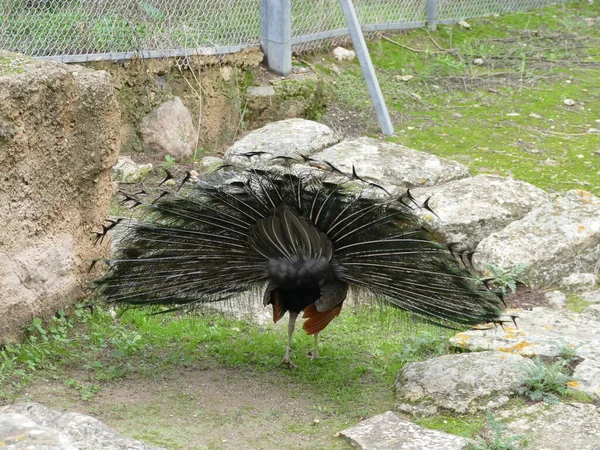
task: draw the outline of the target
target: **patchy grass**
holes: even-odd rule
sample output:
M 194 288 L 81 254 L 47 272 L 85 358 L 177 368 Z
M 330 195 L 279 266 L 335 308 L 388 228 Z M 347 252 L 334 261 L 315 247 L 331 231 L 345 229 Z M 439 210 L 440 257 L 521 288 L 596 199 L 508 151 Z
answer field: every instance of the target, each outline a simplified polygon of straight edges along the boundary
M 342 443 L 332 437 L 334 433 L 357 422 L 362 418 L 391 409 L 393 402 L 392 382 L 403 364 L 448 352 L 447 341 L 449 332 L 407 320 L 406 315 L 372 306 L 350 306 L 323 334 L 320 347 L 323 359 L 312 361 L 304 356 L 312 347 L 312 338 L 299 331 L 294 336 L 296 370 L 287 370 L 279 366 L 283 354 L 286 335 L 286 324 L 261 326 L 230 318 L 213 311 L 174 315 L 151 315 L 148 311 L 130 310 L 116 312 L 99 308 L 77 308 L 70 318 L 60 313 L 45 326 L 38 318 L 32 324 L 28 341 L 20 345 L 9 345 L 0 352 L 0 404 L 23 398 L 33 398 L 50 406 L 73 408 L 97 415 L 130 435 L 173 448 L 187 448 L 187 428 L 192 426 L 194 414 L 209 422 L 210 437 L 227 439 L 227 431 L 239 425 L 229 414 L 211 410 L 218 399 L 205 407 L 200 406 L 207 391 L 194 392 L 214 373 L 224 374 L 216 380 L 210 380 L 211 390 L 221 390 L 224 397 L 243 385 L 231 402 L 245 399 L 236 408 L 236 412 L 255 428 L 262 429 L 272 423 L 286 430 L 288 438 L 309 439 L 310 443 L 306 448 L 335 448 Z M 254 383 L 265 384 L 265 396 L 277 394 L 275 403 L 264 409 L 254 389 Z M 169 414 L 187 419 L 167 430 L 157 429 L 155 424 L 170 418 Z M 286 398 L 289 403 L 302 402 L 302 408 L 289 412 L 286 407 Z M 138 408 L 122 407 L 131 396 Z
M 596 23 L 589 26 L 584 19 L 600 16 L 600 4 L 581 0 L 543 9 L 469 21 L 471 30 L 458 25 L 438 27 L 437 31 L 418 30 L 382 37 L 368 45 L 397 134 L 388 140 L 462 162 L 469 166 L 473 174 L 493 173 L 525 180 L 550 192 L 583 189 L 600 195 L 600 155 L 597 150 L 600 134 L 600 86 L 597 82 L 600 65 L 600 26 Z M 344 109 L 356 111 L 371 119 L 370 131 L 378 133 L 369 98 L 358 63 L 336 63 L 342 68 L 329 95 Z M 360 128 L 354 123 L 344 123 L 338 115 L 325 117 L 325 121 L 335 127 Z

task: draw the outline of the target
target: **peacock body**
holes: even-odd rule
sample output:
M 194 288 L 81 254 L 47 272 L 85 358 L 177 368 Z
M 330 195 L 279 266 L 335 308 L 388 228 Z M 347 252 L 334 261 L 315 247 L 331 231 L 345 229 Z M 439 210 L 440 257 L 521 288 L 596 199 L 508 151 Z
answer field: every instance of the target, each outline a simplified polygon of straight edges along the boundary
M 146 209 L 144 218 L 134 223 L 120 242 L 119 253 L 110 261 L 108 273 L 95 284 L 106 302 L 139 306 L 168 305 L 175 309 L 224 300 L 235 300 L 248 293 L 262 293 L 265 306 L 272 305 L 274 322 L 289 314 L 288 343 L 283 362 L 290 365 L 291 338 L 297 316 L 303 311 L 305 332 L 315 335 L 315 348 L 311 357 L 317 357 L 317 336 L 340 312 L 349 287 L 443 326 L 462 327 L 498 320 L 503 308 L 501 299 L 473 276 L 465 266 L 468 259 L 437 240 L 422 224 L 414 210 L 418 206 L 408 191 L 400 196 L 383 195 L 381 186 L 358 179 L 355 170 L 350 178 L 340 180 L 340 173 L 317 170 L 295 174 L 289 167 L 277 171 L 251 168 L 233 178 L 219 176 L 173 192 L 165 191 L 154 202 L 146 202 L 137 196 L 127 196 L 124 200 Z

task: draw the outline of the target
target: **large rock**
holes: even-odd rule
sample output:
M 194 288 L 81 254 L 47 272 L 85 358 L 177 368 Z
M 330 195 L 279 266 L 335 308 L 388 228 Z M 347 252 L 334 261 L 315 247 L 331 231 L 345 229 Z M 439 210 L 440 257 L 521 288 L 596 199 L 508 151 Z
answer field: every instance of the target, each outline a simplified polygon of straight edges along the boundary
M 563 450 L 567 449 L 588 450 L 598 450 L 600 446 L 600 408 L 592 404 L 563 403 L 551 404 L 542 402 L 525 407 L 516 407 L 509 410 L 500 412 L 497 417 L 503 422 L 505 436 L 523 436 L 527 439 L 527 450 Z
M 467 177 L 469 173 L 468 168 L 461 164 L 426 153 L 417 151 L 400 145 L 366 137 L 340 143 L 313 155 L 315 159 L 329 162 L 346 174 L 351 174 L 353 164 L 359 176 L 373 182 L 379 183 L 385 187 L 401 187 L 402 189 L 433 185 Z
M 29 449 L 50 450 L 160 450 L 162 448 L 143 444 L 138 441 L 122 437 L 115 431 L 93 417 L 77 413 L 55 411 L 36 403 L 21 403 L 0 408 L 0 448 L 7 448 L 13 450 L 25 450 Z
M 179 97 L 174 98 L 162 104 L 147 116 L 143 118 L 140 124 L 140 132 L 145 150 L 163 155 L 169 154 L 175 158 L 180 159 L 192 157 L 195 153 L 197 141 L 197 133 L 194 125 L 192 116 L 190 112 Z
M 530 360 L 521 356 L 492 351 L 484 352 L 446 355 L 425 361 L 406 364 L 396 378 L 396 409 L 417 416 L 427 416 L 449 411 L 461 414 L 483 411 L 501 406 L 509 401 L 509 396 L 515 394 L 520 386 L 527 367 L 531 367 L 534 363 Z
M 425 428 L 409 421 L 398 418 L 393 412 L 386 412 L 363 421 L 354 427 L 341 431 L 340 435 L 346 439 L 355 447 L 364 450 L 460 450 L 466 448 L 469 443 L 467 439 L 439 431 Z
M 413 194 L 421 204 L 430 197 L 428 204 L 435 214 L 425 209 L 419 211 L 426 222 L 449 242 L 459 242 L 468 248 L 474 248 L 482 239 L 490 234 L 501 230 L 513 221 L 521 219 L 533 209 L 550 202 L 549 196 L 542 190 L 526 182 L 490 175 L 480 175 L 455 181 L 433 187 L 414 190 Z
M 269 124 L 250 133 L 238 141 L 225 152 L 224 159 L 225 163 L 247 166 L 259 161 L 264 162 L 269 161 L 276 157 L 283 156 L 296 158 L 301 161 L 300 154 L 310 156 L 319 151 L 340 141 L 333 131 L 325 125 L 304 119 L 288 119 Z M 242 155 L 251 152 L 265 152 L 257 156 L 247 157 Z
M 522 281 L 534 287 L 541 287 L 556 283 L 575 272 L 592 273 L 600 257 L 600 199 L 585 191 L 570 191 L 565 195 L 556 197 L 553 202 L 532 211 L 522 219 L 512 223 L 502 230 L 492 234 L 481 241 L 477 248 L 474 259 L 475 267 L 483 271 L 490 263 L 508 271 L 519 264 L 529 264 L 529 268 L 520 276 Z
M 470 351 L 497 350 L 504 353 L 531 356 L 539 355 L 552 357 L 559 356 L 566 351 L 584 359 L 574 370 L 575 382 L 570 383 L 570 388 L 600 398 L 600 323 L 592 317 L 565 310 L 557 310 L 541 307 L 536 307 L 529 311 L 512 311 L 518 314 L 516 327 L 506 324 L 502 327 L 497 327 L 484 330 L 480 329 L 459 333 L 450 340 L 451 344 Z
M 17 339 L 35 316 L 43 316 L 74 303 L 82 295 L 87 279 L 95 274 L 87 274 L 90 259 L 106 255 L 106 247 L 94 247 L 92 231 L 97 230 L 108 213 L 112 191 L 110 169 L 116 161 L 119 148 L 120 114 L 109 75 L 105 72 L 47 61 L 36 61 L 6 52 L 0 52 L 0 141 L 0 275 L 0 344 Z

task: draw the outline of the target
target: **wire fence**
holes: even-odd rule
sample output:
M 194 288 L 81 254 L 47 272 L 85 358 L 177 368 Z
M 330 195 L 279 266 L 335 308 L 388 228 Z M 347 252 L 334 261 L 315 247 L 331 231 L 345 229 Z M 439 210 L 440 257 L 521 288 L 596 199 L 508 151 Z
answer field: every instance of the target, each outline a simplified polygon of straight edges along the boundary
M 134 57 L 161 57 L 197 54 L 225 54 L 261 44 L 261 2 L 263 10 L 265 2 L 258 0 L 0 0 L 0 48 L 33 56 L 69 62 L 126 59 Z M 451 23 L 459 20 L 513 11 L 522 11 L 561 2 L 557 0 L 355 0 L 354 4 L 364 31 L 373 31 L 418 28 L 426 25 L 428 7 L 435 6 L 437 23 Z M 293 50 L 298 52 L 328 44 L 347 35 L 345 20 L 338 0 L 291 0 L 291 41 Z

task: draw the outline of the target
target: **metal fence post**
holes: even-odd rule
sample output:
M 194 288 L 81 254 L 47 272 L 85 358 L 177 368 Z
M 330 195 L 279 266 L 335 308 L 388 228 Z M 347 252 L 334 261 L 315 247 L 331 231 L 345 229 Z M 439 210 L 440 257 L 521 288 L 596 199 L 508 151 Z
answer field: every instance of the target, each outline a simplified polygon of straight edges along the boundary
M 431 30 L 435 30 L 437 25 L 438 17 L 438 0 L 426 0 L 426 21 L 427 27 Z
M 292 59 L 291 50 L 291 0 L 261 0 L 261 44 L 267 60 L 267 65 L 269 70 L 284 76 L 288 75 L 291 71 L 291 63 Z
M 377 115 L 380 126 L 384 135 L 394 135 L 394 130 L 387 109 L 368 50 L 354 7 L 352 0 L 339 0 L 348 25 L 349 33 L 352 39 L 359 62 Z

